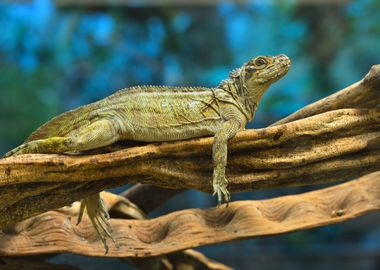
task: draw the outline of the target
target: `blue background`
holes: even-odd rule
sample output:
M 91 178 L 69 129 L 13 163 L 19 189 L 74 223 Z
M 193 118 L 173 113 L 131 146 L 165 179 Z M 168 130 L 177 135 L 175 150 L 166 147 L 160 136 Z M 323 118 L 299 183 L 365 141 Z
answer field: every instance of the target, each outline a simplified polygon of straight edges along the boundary
M 310 103 L 353 83 L 362 78 L 373 64 L 380 63 L 380 1 L 370 0 L 348 1 L 247 1 L 236 3 L 223 1 L 200 5 L 165 5 L 158 2 L 154 6 L 138 4 L 130 5 L 71 5 L 64 1 L 56 2 L 40 0 L 28 2 L 0 3 L 0 154 L 20 144 L 37 127 L 59 113 L 102 98 L 119 89 L 133 85 L 152 84 L 214 87 L 233 69 L 257 55 L 287 54 L 292 60 L 292 68 L 286 77 L 276 84 L 265 94 L 254 121 L 249 127 L 263 127 Z M 199 248 L 208 256 L 238 269 L 305 269 L 380 269 L 380 244 L 379 215 L 373 214 L 350 222 L 308 231 Z M 194 191 L 189 191 L 178 196 L 151 215 L 160 215 L 177 209 L 214 206 L 216 202 L 209 195 Z M 113 269 L 130 269 L 126 263 L 118 260 L 90 258 L 71 255 L 59 255 L 49 261 L 56 263 L 68 263 L 79 266 L 83 269 L 100 269 L 112 265 Z M 233 200 L 242 199 L 258 199 L 305 191 L 313 188 L 304 187 L 252 192 L 233 196 Z

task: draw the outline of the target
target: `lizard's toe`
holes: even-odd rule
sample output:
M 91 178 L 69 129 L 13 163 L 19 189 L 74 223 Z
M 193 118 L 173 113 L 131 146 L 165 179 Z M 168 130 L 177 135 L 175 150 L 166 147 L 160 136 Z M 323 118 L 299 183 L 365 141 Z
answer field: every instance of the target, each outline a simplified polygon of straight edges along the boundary
M 111 227 L 108 221 L 110 217 L 107 209 L 104 203 L 99 194 L 95 194 L 88 197 L 83 200 L 82 203 L 87 210 L 87 214 L 93 226 L 101 240 L 104 246 L 106 253 L 108 252 L 107 237 L 108 237 L 116 244 L 115 240 L 112 236 L 112 232 Z M 80 222 L 80 215 L 77 220 Z M 82 209 L 82 204 L 81 207 Z M 80 214 L 81 216 L 81 211 Z
M 223 198 L 225 202 L 228 203 L 231 197 L 229 192 L 227 188 L 228 182 L 228 181 L 224 176 L 223 179 L 214 181 L 213 188 L 214 191 L 212 196 L 217 195 L 218 201 L 218 206 L 220 206 L 222 204 Z

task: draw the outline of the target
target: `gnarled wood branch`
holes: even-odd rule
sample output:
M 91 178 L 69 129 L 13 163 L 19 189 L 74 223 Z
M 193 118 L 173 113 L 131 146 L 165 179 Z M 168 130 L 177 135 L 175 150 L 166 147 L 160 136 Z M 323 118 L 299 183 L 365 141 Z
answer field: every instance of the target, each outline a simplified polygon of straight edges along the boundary
M 380 171 L 350 182 L 312 192 L 260 201 L 246 201 L 232 202 L 228 208 L 191 209 L 174 212 L 151 220 L 132 220 L 110 219 L 113 235 L 119 246 L 111 245 L 107 256 L 120 257 L 150 257 L 199 246 L 261 236 L 285 233 L 297 230 L 307 229 L 337 223 L 369 213 L 380 209 Z M 69 252 L 92 256 L 104 256 L 104 249 L 87 218 L 80 226 L 75 226 L 75 220 L 61 212 L 51 211 L 19 223 L 12 232 L 0 234 L 0 254 L 9 256 L 64 252 Z
M 213 260 L 194 250 L 189 249 L 168 254 L 146 258 L 119 258 L 127 261 L 138 269 L 145 270 L 152 269 L 161 270 L 184 269 L 223 270 L 232 270 L 229 267 Z M 147 219 L 146 215 L 135 205 L 123 197 L 109 192 L 101 192 L 101 196 L 112 218 L 120 218 Z M 54 255 L 52 254 L 43 255 L 43 252 L 37 256 L 28 256 L 20 257 L 22 254 L 17 255 L 18 260 L 12 260 L 11 257 L 0 257 L 0 261 L 1 269 L 20 269 L 20 264 L 25 264 L 32 269 L 71 269 L 69 266 L 59 266 L 50 264 L 44 260 Z M 55 211 L 60 214 L 49 221 L 54 224 L 63 222 L 62 219 L 71 220 L 75 220 L 79 212 L 80 202 L 76 202 L 69 207 L 64 207 Z M 13 228 L 7 232 L 13 235 L 16 234 L 28 235 L 28 226 L 24 226 L 28 223 L 39 222 L 40 216 L 35 216 L 29 220 L 19 223 Z M 24 245 L 23 239 L 21 243 L 12 242 L 15 245 Z M 67 237 L 77 237 L 73 235 L 67 235 Z M 0 234 L 0 243 L 2 240 L 2 234 Z M 49 233 L 49 229 L 43 233 Z M 69 234 L 76 234 L 74 231 Z M 54 234 L 55 231 L 50 232 Z
M 229 267 L 213 260 L 194 250 L 188 249 L 186 250 L 158 256 L 146 258 L 123 258 L 140 270 L 149 270 L 153 269 L 158 270 L 186 269 L 221 270 L 232 270 Z M 110 214 L 111 218 L 121 218 L 146 219 L 147 217 L 138 207 L 122 196 L 113 194 L 109 192 L 101 192 L 100 196 L 101 196 Z M 61 214 L 60 217 L 65 218 L 76 218 L 79 212 L 80 204 L 81 203 L 77 202 L 71 206 L 62 208 L 58 210 Z M 18 233 L 23 233 L 23 228 L 22 223 L 15 226 L 17 227 Z M 61 220 L 52 220 L 53 223 L 62 222 Z M 37 217 L 31 219 L 38 219 L 38 215 Z
M 105 154 L 82 156 L 48 155 L 24 155 L 0 160 L 0 191 L 2 195 L 0 199 L 0 223 L 2 227 L 48 210 L 61 207 L 92 193 L 129 182 L 137 182 L 148 183 L 163 187 L 176 188 L 192 188 L 211 193 L 210 181 L 212 173 L 211 150 L 212 138 L 203 138 L 177 142 L 156 144 L 130 148 Z M 380 109 L 348 109 L 329 112 L 279 126 L 241 132 L 231 141 L 229 149 L 229 159 L 227 173 L 230 181 L 229 188 L 232 192 L 245 191 L 262 188 L 296 185 L 306 185 L 352 178 L 380 169 L 380 154 L 378 150 L 380 137 Z

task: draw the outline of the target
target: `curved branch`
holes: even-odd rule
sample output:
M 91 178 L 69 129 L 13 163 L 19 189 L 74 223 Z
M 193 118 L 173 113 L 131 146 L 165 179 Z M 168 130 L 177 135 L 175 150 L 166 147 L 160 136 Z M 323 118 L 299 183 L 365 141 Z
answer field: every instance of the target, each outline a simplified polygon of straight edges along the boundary
M 335 186 L 307 193 L 259 201 L 244 201 L 234 202 L 227 208 L 192 209 L 179 211 L 150 220 L 126 220 L 114 219 L 110 220 L 113 231 L 113 235 L 119 247 L 111 245 L 107 256 L 118 257 L 150 257 L 199 246 L 268 235 L 279 234 L 333 224 L 357 217 L 380 209 L 380 172 L 376 172 L 356 180 Z M 15 227 L 13 232 L 1 234 L 0 243 L 0 254 L 9 256 L 16 255 L 27 255 L 47 253 L 68 252 L 92 256 L 104 256 L 104 249 L 87 219 L 80 226 L 75 226 L 75 220 L 62 213 L 51 211 L 20 223 Z
M 210 270 L 232 270 L 229 267 L 213 260 L 196 251 L 188 248 L 187 250 L 176 252 L 162 256 L 157 256 L 149 258 L 130 258 L 126 260 L 139 269 L 157 269 L 164 270 L 184 268 Z M 138 207 L 122 196 L 113 194 L 109 192 L 103 192 L 99 193 L 104 202 L 106 207 L 109 211 L 111 217 L 139 219 L 147 219 L 146 215 Z M 76 202 L 69 207 L 64 207 L 57 210 L 56 211 L 63 215 L 58 216 L 63 219 L 73 218 L 75 219 L 78 215 L 80 208 L 80 202 Z M 16 230 L 20 232 L 24 230 L 22 224 L 16 225 Z M 52 222 L 61 222 L 63 221 L 54 219 Z M 39 219 L 35 217 L 31 219 Z
M 81 156 L 47 155 L 39 154 L 18 156 L 0 160 L 0 228 L 45 211 L 61 207 L 95 192 L 127 183 L 142 182 L 170 188 L 192 188 L 211 193 L 211 185 L 210 181 L 212 174 L 211 150 L 212 138 L 203 138 L 176 142 L 151 144 L 140 147 L 134 147 L 106 154 Z M 296 185 L 306 185 L 352 178 L 380 169 L 380 154 L 378 150 L 380 137 L 380 109 L 347 109 L 329 112 L 279 126 L 241 132 L 232 140 L 229 149 L 229 159 L 227 173 L 230 181 L 229 188 L 232 192 L 245 191 L 262 188 Z

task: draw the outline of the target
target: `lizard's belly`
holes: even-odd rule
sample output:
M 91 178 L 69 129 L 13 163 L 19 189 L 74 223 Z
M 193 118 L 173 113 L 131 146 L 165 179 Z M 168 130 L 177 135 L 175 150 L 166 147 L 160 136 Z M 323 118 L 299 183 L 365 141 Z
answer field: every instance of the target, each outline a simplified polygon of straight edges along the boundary
M 133 132 L 127 132 L 122 138 L 126 140 L 130 140 L 150 142 L 171 141 L 208 136 L 214 135 L 219 128 L 222 120 L 206 120 L 201 123 L 197 123 L 189 125 L 178 125 L 164 126 L 146 127 L 142 126 L 134 127 Z
M 123 139 L 128 140 L 144 141 L 151 142 L 179 140 L 198 137 L 214 135 L 219 128 L 222 122 L 222 117 L 218 105 L 213 100 L 212 93 L 206 93 L 203 95 L 189 93 L 188 95 L 181 94 L 176 96 L 172 94 L 169 96 L 162 95 L 154 96 L 135 96 L 133 101 L 126 104 L 126 108 L 122 109 L 122 114 L 118 119 L 122 119 L 120 124 L 122 132 Z

